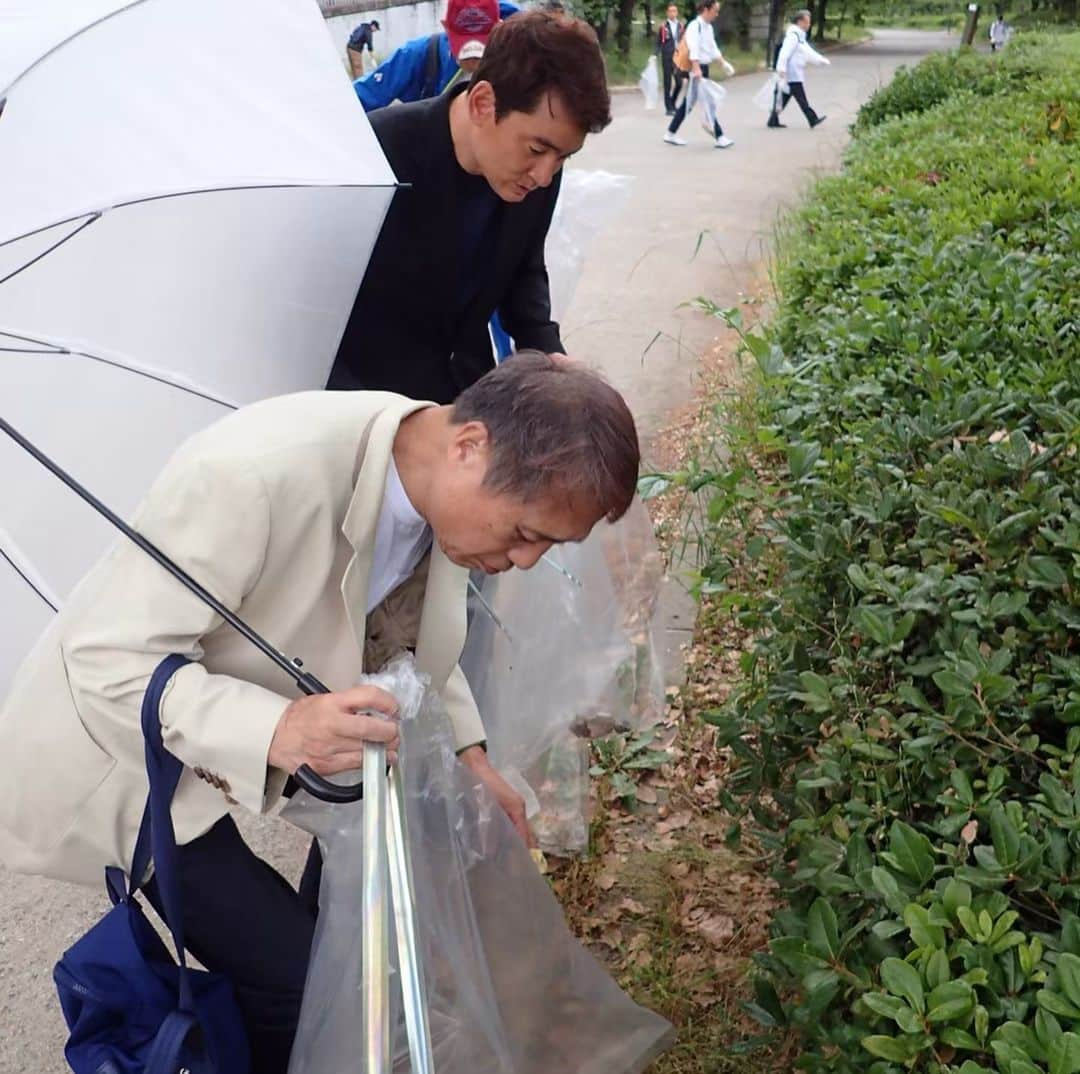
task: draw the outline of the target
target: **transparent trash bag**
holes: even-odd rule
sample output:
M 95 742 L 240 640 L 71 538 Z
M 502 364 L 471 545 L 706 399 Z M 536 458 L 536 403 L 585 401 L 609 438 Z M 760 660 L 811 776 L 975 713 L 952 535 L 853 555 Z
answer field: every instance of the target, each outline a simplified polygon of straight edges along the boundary
M 402 724 L 399 769 L 404 782 L 409 851 L 416 902 L 415 918 L 423 966 L 436 1072 L 446 1074 L 637 1074 L 670 1042 L 671 1027 L 665 1020 L 633 1003 L 569 931 L 558 904 L 526 848 L 495 801 L 455 758 L 453 735 L 445 709 L 407 656 L 362 681 L 383 687 L 400 700 Z M 361 921 L 362 803 L 331 805 L 300 792 L 285 809 L 282 816 L 319 838 L 324 860 L 317 927 L 289 1074 L 365 1074 L 362 1034 Z M 394 1074 L 411 1071 L 393 938 L 390 952 Z
M 656 57 L 651 55 L 639 79 L 638 86 L 643 95 L 646 109 L 653 110 L 658 107 L 659 99 L 659 78 Z
M 702 124 L 708 133 L 712 134 L 720 108 L 726 96 L 726 89 L 718 83 L 710 79 L 702 78 L 691 78 L 688 92 L 687 103 L 687 113 L 700 104 Z
M 763 111 L 768 112 L 773 112 L 775 98 L 779 87 L 779 78 L 774 72 L 754 96 L 753 101 L 754 106 Z
M 615 525 L 600 523 L 584 543 L 555 547 L 528 572 L 514 571 L 486 578 L 481 590 L 483 605 L 475 606 L 461 663 L 483 718 L 489 755 L 501 774 L 526 798 L 530 821 L 543 851 L 558 854 L 579 853 L 587 848 L 588 740 L 615 731 L 638 731 L 663 719 L 665 702 L 659 599 L 665 568 L 645 506 L 636 499 L 627 515 Z
M 563 172 L 559 197 L 545 244 L 545 260 L 549 278 L 552 316 L 557 322 L 567 314 L 583 269 L 586 249 L 599 232 L 611 224 L 629 201 L 633 178 L 597 170 L 570 169 Z

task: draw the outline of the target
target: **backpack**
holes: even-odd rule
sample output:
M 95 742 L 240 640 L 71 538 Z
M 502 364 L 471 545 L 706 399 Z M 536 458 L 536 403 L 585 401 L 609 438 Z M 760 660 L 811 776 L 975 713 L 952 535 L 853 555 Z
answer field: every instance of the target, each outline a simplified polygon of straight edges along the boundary
M 692 62 L 690 58 L 688 39 L 688 35 L 685 31 L 677 46 L 673 55 L 673 63 L 676 69 L 684 73 L 689 73 L 692 67 Z

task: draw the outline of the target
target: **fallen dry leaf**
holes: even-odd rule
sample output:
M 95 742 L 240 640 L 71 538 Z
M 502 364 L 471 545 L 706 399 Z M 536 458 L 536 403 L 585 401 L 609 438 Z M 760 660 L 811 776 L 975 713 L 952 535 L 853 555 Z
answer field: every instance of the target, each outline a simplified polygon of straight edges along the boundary
M 693 929 L 713 946 L 718 947 L 735 936 L 735 922 L 733 918 L 720 914 L 704 915 L 694 923 Z
M 671 832 L 685 828 L 692 822 L 693 816 L 691 812 L 687 811 L 683 811 L 672 815 L 666 819 L 659 822 L 656 826 L 655 830 L 658 835 L 665 835 Z

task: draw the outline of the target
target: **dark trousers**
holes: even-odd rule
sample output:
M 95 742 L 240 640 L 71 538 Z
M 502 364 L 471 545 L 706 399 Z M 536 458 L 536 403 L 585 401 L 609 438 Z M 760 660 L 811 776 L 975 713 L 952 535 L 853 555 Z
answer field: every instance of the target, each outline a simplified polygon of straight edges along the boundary
M 310 858 L 299 893 L 278 873 L 249 849 L 230 817 L 224 817 L 206 834 L 179 848 L 179 873 L 186 947 L 207 969 L 227 976 L 232 981 L 251 1047 L 253 1074 L 285 1074 L 297 1027 L 317 913 L 318 871 Z M 160 914 L 161 908 L 154 879 L 144 888 L 147 899 Z
M 781 92 L 779 96 L 779 104 L 770 121 L 774 120 L 778 121 L 779 115 L 793 97 L 799 106 L 811 127 L 815 126 L 820 119 L 807 100 L 803 82 L 788 82 L 789 91 L 785 93 Z
M 665 108 L 667 112 L 673 111 L 676 107 L 675 103 L 684 73 L 674 66 L 673 53 L 670 55 L 662 54 L 661 59 L 663 78 L 663 89 Z
M 680 102 L 672 119 L 668 129 L 671 134 L 676 133 L 686 117 L 686 104 L 692 79 L 687 74 L 679 88 Z M 714 123 L 714 136 L 718 138 L 723 137 L 723 132 L 720 124 L 717 119 Z M 709 65 L 701 65 L 702 78 L 709 78 Z

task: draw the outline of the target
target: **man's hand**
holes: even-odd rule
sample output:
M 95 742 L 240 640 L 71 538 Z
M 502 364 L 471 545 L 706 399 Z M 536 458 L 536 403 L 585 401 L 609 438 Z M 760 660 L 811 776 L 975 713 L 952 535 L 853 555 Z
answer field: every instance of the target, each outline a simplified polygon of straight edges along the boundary
M 691 67 L 691 77 L 699 79 L 702 77 L 702 72 L 700 62 L 694 61 Z
M 291 702 L 280 719 L 270 746 L 268 761 L 271 766 L 293 774 L 303 764 L 309 765 L 317 774 L 326 776 L 362 768 L 364 742 L 386 745 L 389 761 L 395 760 L 399 742 L 398 725 L 391 720 L 360 714 L 367 709 L 391 717 L 397 716 L 398 704 L 390 694 L 378 688 L 362 686 L 341 692 L 306 696 Z
M 533 848 L 537 845 L 526 818 L 525 800 L 496 770 L 491 764 L 483 747 L 478 745 L 466 748 L 459 754 L 459 758 L 486 787 L 512 822 L 518 833 L 529 848 Z

